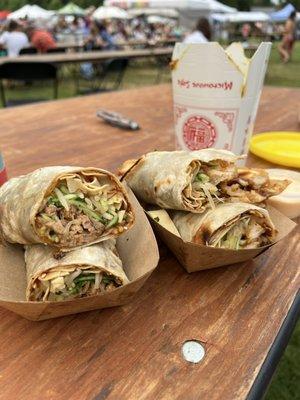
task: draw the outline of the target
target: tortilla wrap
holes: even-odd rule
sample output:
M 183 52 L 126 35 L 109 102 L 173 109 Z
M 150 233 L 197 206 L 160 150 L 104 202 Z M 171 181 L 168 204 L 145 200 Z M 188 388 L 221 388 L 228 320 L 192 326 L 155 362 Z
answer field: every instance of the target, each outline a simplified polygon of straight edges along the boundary
M 233 249 L 237 250 L 240 249 L 258 248 L 274 242 L 277 232 L 267 210 L 250 204 L 242 203 L 225 203 L 219 205 L 213 210 L 209 210 L 202 214 L 197 214 L 182 212 L 174 212 L 172 219 L 182 238 L 186 242 L 192 242 L 198 244 Z
M 40 301 L 54 301 L 85 297 L 112 290 L 129 282 L 122 267 L 122 262 L 117 253 L 114 238 L 110 240 L 79 249 L 74 250 L 67 253 L 60 260 L 53 257 L 55 250 L 49 246 L 39 245 L 34 245 L 26 246 L 25 255 L 27 278 L 28 285 L 27 286 L 26 296 L 27 300 Z
M 2 238 L 8 242 L 24 244 L 45 243 L 61 249 L 68 249 L 99 242 L 119 235 L 132 226 L 134 219 L 134 214 L 124 187 L 114 175 L 107 171 L 95 168 L 88 168 L 60 166 L 42 168 L 26 175 L 11 179 L 0 188 L 0 233 Z
M 129 160 L 124 163 L 119 170 L 119 174 L 125 179 L 138 198 L 143 201 L 149 204 L 155 204 L 162 208 L 189 211 L 197 213 L 202 213 L 209 205 L 212 209 L 220 200 L 218 190 L 218 186 L 222 181 L 232 179 L 236 176 L 237 170 L 235 163 L 239 157 L 226 150 L 206 149 L 192 152 L 180 151 L 167 152 L 167 151 L 149 153 L 145 155 L 138 160 Z

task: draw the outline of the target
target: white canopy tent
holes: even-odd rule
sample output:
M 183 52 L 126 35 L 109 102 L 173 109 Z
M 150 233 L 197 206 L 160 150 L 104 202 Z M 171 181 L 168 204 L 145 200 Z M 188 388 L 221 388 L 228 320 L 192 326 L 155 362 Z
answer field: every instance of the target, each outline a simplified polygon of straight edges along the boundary
M 191 29 L 199 17 L 204 16 L 208 17 L 212 13 L 233 13 L 237 11 L 236 9 L 228 6 L 216 0 L 105 0 L 104 4 L 107 6 L 116 6 L 128 9 L 141 7 L 146 8 L 157 8 L 155 9 L 164 8 L 175 9 L 179 11 L 179 18 L 180 24 Z
M 215 21 L 224 23 L 227 22 L 233 23 L 254 22 L 266 22 L 270 21 L 270 19 L 269 15 L 263 12 L 238 12 L 230 14 L 225 14 L 215 13 L 211 14 L 211 18 Z
M 216 0 L 105 0 L 104 3 L 105 6 L 114 6 L 128 9 L 133 8 L 138 8 L 142 7 L 147 8 L 165 8 L 184 9 L 184 10 L 188 9 L 215 12 L 233 12 L 237 9 L 228 6 Z
M 174 19 L 166 17 L 164 17 L 156 15 L 151 15 L 147 17 L 147 22 L 151 24 L 158 24 L 171 25 L 169 26 L 176 24 L 176 22 Z
M 119 8 L 120 7 L 106 6 L 100 6 L 100 7 L 96 9 L 94 13 L 92 15 L 94 19 L 102 20 L 109 19 L 126 19 L 130 18 L 129 14 L 123 9 Z
M 31 20 L 44 19 L 50 19 L 55 13 L 56 12 L 46 10 L 42 8 L 37 5 L 26 5 L 21 8 L 20 9 L 13 12 L 8 15 L 8 19 L 14 19 L 14 20 L 27 18 L 27 19 Z
M 179 14 L 177 10 L 173 9 L 157 8 L 136 8 L 128 10 L 128 13 L 133 17 L 144 15 L 147 16 L 159 16 L 169 18 L 174 18 L 174 19 L 178 18 Z

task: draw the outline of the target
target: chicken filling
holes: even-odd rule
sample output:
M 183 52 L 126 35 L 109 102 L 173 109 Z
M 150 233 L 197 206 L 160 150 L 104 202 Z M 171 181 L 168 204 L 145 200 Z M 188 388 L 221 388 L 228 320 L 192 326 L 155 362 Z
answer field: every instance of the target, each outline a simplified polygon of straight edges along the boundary
M 82 173 L 63 178 L 58 183 L 54 190 L 46 197 L 44 202 L 36 217 L 36 227 L 37 231 L 41 237 L 45 237 L 54 244 L 59 244 L 68 247 L 72 247 L 85 244 L 90 243 L 96 240 L 103 234 L 109 231 L 116 235 L 120 234 L 127 229 L 126 225 L 133 219 L 133 217 L 126 200 L 119 188 L 105 174 L 96 176 L 86 175 Z
M 224 201 L 222 198 L 223 194 L 219 191 L 219 185 L 222 181 L 232 179 L 236 176 L 237 170 L 234 164 L 226 162 L 222 160 L 214 160 L 213 162 L 197 164 L 192 162 L 189 167 L 191 175 L 193 172 L 193 178 L 190 184 L 184 189 L 183 194 L 184 203 L 190 208 L 193 208 L 198 211 L 203 211 L 207 208 L 208 204 L 210 208 L 214 209 L 217 204 Z
M 68 299 L 85 297 L 103 292 L 112 291 L 123 284 L 119 278 L 109 274 L 100 270 L 86 270 L 75 267 L 70 270 L 63 271 L 51 270 L 42 274 L 34 281 L 32 290 L 30 296 L 30 300 L 35 301 L 62 301 Z
M 257 248 L 270 244 L 273 240 L 273 230 L 267 225 L 265 220 L 257 213 L 250 212 L 240 218 L 240 219 L 229 222 L 227 226 L 220 228 L 211 238 L 207 245 L 219 248 L 223 248 L 235 250 Z
M 282 180 L 270 179 L 268 173 L 261 169 L 252 169 L 242 168 L 238 170 L 238 176 L 226 182 L 222 182 L 220 185 L 221 194 L 230 197 L 230 201 L 237 202 L 246 202 L 248 203 L 257 204 L 272 196 L 278 195 L 287 187 L 290 182 L 287 180 Z

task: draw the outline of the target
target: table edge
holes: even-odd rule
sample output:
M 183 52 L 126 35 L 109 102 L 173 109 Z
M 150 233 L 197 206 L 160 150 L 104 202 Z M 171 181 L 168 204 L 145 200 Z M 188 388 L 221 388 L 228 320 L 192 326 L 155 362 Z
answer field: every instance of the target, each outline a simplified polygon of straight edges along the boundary
M 267 389 L 276 370 L 280 360 L 289 342 L 297 322 L 300 316 L 300 291 L 299 289 L 288 312 L 273 343 L 251 388 L 245 400 L 258 400 L 262 399 Z

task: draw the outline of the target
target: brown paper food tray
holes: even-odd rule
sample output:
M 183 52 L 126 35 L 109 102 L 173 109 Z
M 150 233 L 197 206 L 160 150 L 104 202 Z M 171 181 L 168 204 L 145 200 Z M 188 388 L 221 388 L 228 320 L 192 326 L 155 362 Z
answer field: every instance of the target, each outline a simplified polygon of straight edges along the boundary
M 23 247 L 9 244 L 6 246 L 0 245 L 0 306 L 12 311 L 30 320 L 43 320 L 82 312 L 92 310 L 105 308 L 122 305 L 128 303 L 132 297 L 141 287 L 156 267 L 159 260 L 159 254 L 155 236 L 144 212 L 132 192 L 128 190 L 130 199 L 134 208 L 136 219 L 132 228 L 117 239 L 117 247 L 121 258 L 123 262 L 124 269 L 130 281 L 130 283 L 111 292 L 80 299 L 62 301 L 60 302 L 34 302 L 25 300 L 26 280 L 26 276 Z
M 185 242 L 180 238 L 169 231 L 148 215 L 148 216 L 155 231 L 158 235 L 174 254 L 180 263 L 189 273 L 192 272 L 220 267 L 246 261 L 253 258 L 274 244 L 269 245 L 256 249 L 234 250 L 214 248 L 207 246 Z M 277 242 L 287 236 L 294 228 L 297 224 L 288 218 L 273 207 L 268 207 L 271 218 L 278 231 Z

